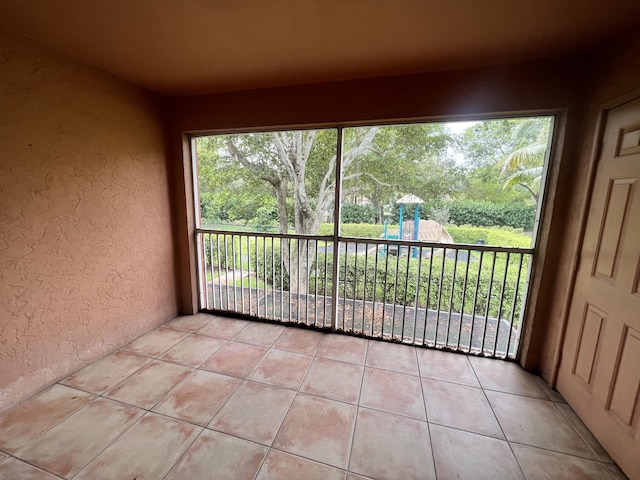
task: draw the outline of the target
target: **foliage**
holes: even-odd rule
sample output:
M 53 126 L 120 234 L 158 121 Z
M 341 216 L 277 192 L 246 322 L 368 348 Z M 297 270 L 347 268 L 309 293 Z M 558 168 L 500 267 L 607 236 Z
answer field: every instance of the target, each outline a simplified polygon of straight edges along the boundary
M 377 301 L 412 306 L 417 304 L 419 308 L 437 309 L 439 304 L 442 309 L 460 312 L 464 304 L 464 314 L 471 314 L 475 307 L 475 315 L 483 316 L 507 318 L 511 315 L 518 273 L 519 259 L 517 255 L 512 255 L 507 269 L 506 253 L 484 252 L 481 265 L 479 252 L 474 252 L 468 270 L 466 262 L 444 257 L 444 266 L 442 254 L 430 259 L 418 259 L 390 256 L 387 261 L 370 262 L 365 266 L 363 257 L 349 254 L 345 262 L 340 261 L 339 272 L 339 295 L 360 300 Z M 317 277 L 310 280 L 313 289 L 317 281 L 319 291 L 330 291 L 333 280 L 331 271 L 332 255 L 328 254 L 328 271 L 324 269 L 325 262 L 319 262 Z M 522 302 L 527 264 L 526 260 L 522 263 L 515 313 L 519 312 Z
M 551 123 L 549 118 L 533 118 L 519 123 L 512 136 L 515 142 L 526 138 L 526 143 L 511 151 L 500 160 L 495 166 L 501 170 L 501 174 L 506 178 L 504 188 L 518 186 L 525 189 L 537 203 L 542 177 L 544 160 L 547 149 Z
M 527 231 L 531 231 L 534 225 L 536 208 L 535 205 L 527 205 L 522 203 L 496 204 L 485 202 L 464 201 L 450 204 L 449 215 L 450 222 L 459 225 L 468 225 L 489 227 L 494 226 L 507 226 L 515 228 L 521 228 Z
M 376 209 L 370 204 L 361 205 L 355 204 L 347 204 L 342 206 L 341 214 L 343 223 L 347 223 L 360 224 L 367 223 L 371 224 L 376 223 L 377 217 Z
M 258 260 L 256 272 L 257 276 L 267 283 L 274 285 L 276 288 L 288 291 L 290 284 L 290 277 L 287 271 L 284 267 L 279 245 L 277 246 L 267 246 L 265 249 L 266 254 L 262 256 L 258 255 Z
M 340 231 L 341 236 L 361 238 L 382 238 L 384 231 L 384 225 L 374 224 L 342 224 Z M 333 223 L 323 223 L 320 227 L 318 234 L 321 235 L 333 235 Z
M 476 227 L 475 226 L 447 226 L 446 229 L 451 235 L 455 243 L 468 244 L 475 244 L 479 240 L 483 240 L 486 245 L 528 248 L 531 246 L 531 236 L 523 234 L 521 229 L 514 229 L 507 227 L 495 228 L 497 227 L 490 228 Z

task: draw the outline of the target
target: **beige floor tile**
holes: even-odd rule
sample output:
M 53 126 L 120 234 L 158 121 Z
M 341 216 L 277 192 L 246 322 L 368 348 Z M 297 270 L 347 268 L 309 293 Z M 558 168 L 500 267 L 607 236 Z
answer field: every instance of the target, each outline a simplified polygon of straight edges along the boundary
M 272 324 L 256 322 L 252 322 L 245 328 L 233 337 L 234 341 L 267 347 L 271 347 L 285 329 L 284 326 Z
M 280 388 L 253 382 L 245 381 L 234 393 L 216 415 L 208 426 L 209 428 L 269 446 L 271 445 L 295 397 L 295 392 Z
M 359 365 L 318 357 L 316 357 L 313 362 L 299 391 L 331 399 L 354 404 L 358 404 L 363 376 L 364 367 Z
M 475 480 L 525 480 L 507 441 L 496 439 L 472 433 L 436 425 L 430 425 L 430 432 L 436 469 L 439 478 L 444 479 Z
M 58 480 L 58 477 L 54 476 L 35 467 L 14 458 L 10 458 L 0 464 L 0 479 L 13 480 Z
M 321 332 L 300 328 L 288 327 L 276 341 L 273 346 L 274 348 L 310 355 L 315 355 L 321 342 L 326 334 Z
M 419 373 L 415 347 L 407 345 L 401 345 L 393 343 L 380 341 L 370 341 L 367 352 L 366 365 L 372 367 L 413 375 L 419 375 Z
M 475 357 L 469 357 L 469 360 L 483 388 L 485 389 L 528 396 L 546 400 L 548 398 L 542 389 L 537 383 L 532 375 L 524 370 L 518 365 L 512 362 L 500 361 L 494 359 Z
M 249 321 L 237 319 L 215 316 L 211 316 L 210 320 L 207 324 L 197 331 L 198 334 L 205 335 L 228 340 L 230 339 L 249 324 Z
M 169 470 L 191 444 L 201 430 L 199 427 L 173 419 L 151 413 L 147 413 L 143 418 L 114 442 L 77 475 L 73 480 L 153 479 L 161 479 Z
M 268 451 L 266 447 L 250 442 L 213 431 L 205 430 L 197 439 L 164 480 L 212 479 L 219 480 L 253 480 Z
M 545 480 L 549 479 L 558 480 L 609 480 L 609 475 L 607 471 L 606 466 L 598 462 L 550 451 L 517 444 L 512 444 L 513 450 L 528 480 Z
M 197 313 L 199 314 L 179 316 L 166 324 L 165 326 L 172 329 L 191 333 L 195 333 L 195 332 L 209 323 L 213 317 L 212 315 L 204 313 Z
M 151 361 L 150 358 L 123 351 L 118 351 L 91 364 L 83 369 L 60 382 L 65 385 L 98 394 L 103 393 Z
M 280 350 L 272 349 L 264 356 L 260 362 L 247 378 L 251 380 L 294 390 L 298 389 L 313 359 L 311 356 Z
M 164 327 L 161 327 L 141 337 L 122 348 L 122 350 L 141 355 L 152 357 L 156 357 L 172 347 L 188 335 L 188 333 L 179 331 Z
M 567 403 L 558 403 L 556 406 L 592 450 L 598 459 L 599 460 L 606 463 L 614 463 L 610 456 L 600 444 L 577 415 Z
M 361 338 L 338 334 L 326 334 L 316 354 L 317 356 L 361 365 L 365 362 L 368 340 Z
M 487 391 L 487 396 L 490 402 L 506 436 L 509 441 L 547 449 L 591 459 L 595 459 L 594 454 L 552 402 L 547 400 L 543 400 L 497 392 Z
M 302 395 L 298 394 L 291 407 L 273 444 L 275 448 L 340 468 L 346 469 L 348 463 L 357 408 L 355 406 L 317 397 Z
M 3 412 L 0 416 L 0 449 L 12 454 L 39 435 L 44 432 L 88 403 L 96 397 L 87 393 L 61 385 L 54 385 L 35 396 Z
M 163 360 L 188 366 L 197 367 L 209 358 L 224 345 L 227 341 L 202 335 L 190 335 L 166 352 L 159 358 Z
M 504 440 L 504 435 L 484 393 L 481 389 L 464 385 L 423 378 L 422 382 L 428 422 L 460 429 Z
M 347 476 L 347 480 L 373 480 L 368 477 L 366 477 L 359 475 L 351 473 L 350 472 Z
M 418 377 L 367 367 L 365 370 L 360 401 L 360 405 L 366 407 L 407 416 L 421 420 L 426 420 L 425 408 L 420 380 Z
M 145 412 L 140 409 L 127 405 L 102 398 L 98 398 L 75 413 L 29 444 L 18 452 L 16 456 L 48 471 L 66 478 L 73 476 L 95 456 L 106 447 L 119 435 L 139 419 Z
M 271 450 L 268 455 L 256 479 L 257 480 L 344 480 L 345 476 L 345 471 L 296 456 L 275 450 Z
M 106 397 L 121 401 L 145 409 L 150 409 L 161 400 L 163 396 L 194 371 L 193 369 L 179 365 L 158 360 L 154 360 L 105 394 Z
M 246 377 L 254 368 L 266 353 L 268 349 L 258 346 L 240 343 L 229 342 L 225 345 L 199 368 L 241 378 Z
M 379 480 L 427 480 L 436 478 L 431 450 L 428 426 L 426 422 L 367 409 L 360 408 L 358 415 L 354 438 L 349 470 Z
M 240 379 L 206 371 L 198 370 L 175 389 L 153 408 L 154 412 L 161 413 L 182 420 L 204 426 L 208 423 L 241 383 Z
M 417 348 L 416 350 L 420 371 L 420 375 L 424 377 L 467 385 L 477 387 L 481 387 L 467 356 L 465 355 L 440 351 L 432 349 Z

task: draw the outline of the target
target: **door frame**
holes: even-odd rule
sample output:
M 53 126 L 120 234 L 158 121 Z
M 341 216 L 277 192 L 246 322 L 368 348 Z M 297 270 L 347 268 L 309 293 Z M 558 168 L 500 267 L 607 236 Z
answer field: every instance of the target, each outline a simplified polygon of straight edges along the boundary
M 588 165 L 587 186 L 584 199 L 580 211 L 580 217 L 578 234 L 571 250 L 572 256 L 569 284 L 562 302 L 561 329 L 556 347 L 558 353 L 555 359 L 552 376 L 549 380 L 551 386 L 556 386 L 566 339 L 566 334 L 571 306 L 574 295 L 583 242 L 585 236 L 589 210 L 591 205 L 598 165 L 601 157 L 601 147 L 608 116 L 610 111 L 625 104 L 640 98 L 640 87 L 604 102 L 599 106 Z

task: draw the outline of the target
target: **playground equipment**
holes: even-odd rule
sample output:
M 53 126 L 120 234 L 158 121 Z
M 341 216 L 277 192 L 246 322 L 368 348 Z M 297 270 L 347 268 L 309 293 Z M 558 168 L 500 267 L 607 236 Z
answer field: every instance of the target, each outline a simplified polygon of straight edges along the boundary
M 441 224 L 433 220 L 421 220 L 419 217 L 419 205 L 425 202 L 418 197 L 410 194 L 402 197 L 396 203 L 400 205 L 399 225 L 399 229 L 389 229 L 388 223 L 385 219 L 384 228 L 384 239 L 390 239 L 409 240 L 429 242 L 448 243 L 453 243 L 453 239 Z M 404 205 L 415 205 L 414 212 L 413 224 L 405 225 L 404 218 Z M 398 254 L 398 247 L 394 245 L 388 247 L 388 254 Z M 413 258 L 418 258 L 419 247 L 412 247 L 412 254 Z M 387 253 L 387 246 L 380 251 L 383 256 Z

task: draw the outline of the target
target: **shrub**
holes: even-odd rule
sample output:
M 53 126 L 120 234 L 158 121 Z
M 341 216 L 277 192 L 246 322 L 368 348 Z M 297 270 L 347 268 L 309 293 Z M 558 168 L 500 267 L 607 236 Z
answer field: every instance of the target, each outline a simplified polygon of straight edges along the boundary
M 521 230 L 506 227 L 501 227 L 485 228 L 466 225 L 462 226 L 449 226 L 445 227 L 452 237 L 455 243 L 474 244 L 479 240 L 483 240 L 487 245 L 516 247 L 527 248 L 531 247 L 531 236 L 523 234 Z
M 380 238 L 384 232 L 384 225 L 376 224 L 351 224 L 345 223 L 341 225 L 341 235 L 346 237 L 367 238 Z M 320 227 L 318 234 L 321 235 L 333 235 L 333 223 L 323 223 Z
M 422 259 L 418 276 L 419 259 L 389 257 L 388 261 L 378 262 L 377 269 L 375 263 L 368 264 L 366 269 L 361 255 L 356 262 L 354 255 L 349 255 L 345 266 L 341 261 L 339 294 L 351 298 L 381 301 L 402 305 L 413 306 L 417 304 L 419 308 L 436 309 L 439 305 L 442 310 L 461 312 L 464 300 L 464 313 L 472 314 L 475 299 L 475 315 L 484 316 L 508 318 L 512 312 L 519 259 L 514 256 L 510 258 L 505 283 L 504 273 L 507 266 L 506 253 L 497 253 L 492 277 L 492 267 L 494 263 L 494 254 L 488 252 L 483 255 L 482 265 L 479 264 L 479 253 L 472 260 L 467 271 L 467 263 L 459 261 L 456 268 L 454 259 L 445 258 L 443 267 L 442 256 L 437 256 L 432 259 Z M 514 311 L 518 313 L 522 302 L 527 264 L 526 260 L 522 265 L 518 296 Z M 386 277 L 384 271 L 388 268 Z M 454 282 L 454 267 L 456 269 Z
M 507 226 L 516 228 L 520 228 L 527 231 L 531 231 L 534 225 L 536 208 L 534 205 L 527 205 L 518 203 L 496 204 L 487 202 L 467 201 L 462 202 L 452 202 L 449 206 L 449 221 L 457 225 L 468 225 L 489 227 L 494 226 Z
M 342 220 L 344 223 L 357 224 L 361 224 L 365 223 L 374 224 L 377 219 L 377 213 L 375 209 L 372 205 L 366 205 L 348 204 L 342 206 Z

